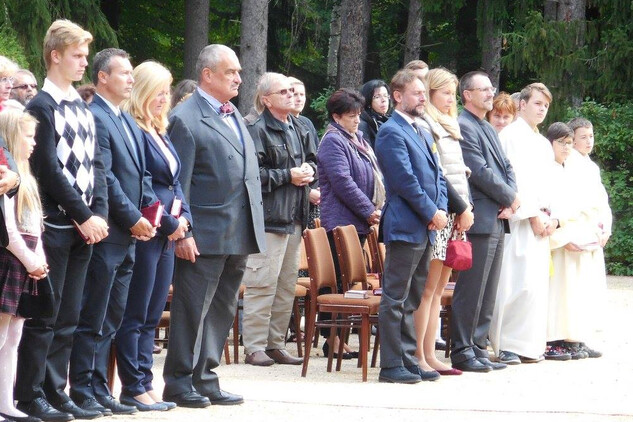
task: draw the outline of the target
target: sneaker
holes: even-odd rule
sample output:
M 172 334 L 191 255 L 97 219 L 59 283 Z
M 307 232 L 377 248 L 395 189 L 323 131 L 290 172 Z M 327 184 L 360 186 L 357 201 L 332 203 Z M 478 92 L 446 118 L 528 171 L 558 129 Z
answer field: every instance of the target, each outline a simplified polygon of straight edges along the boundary
M 547 346 L 546 351 L 544 355 L 545 360 L 565 361 L 573 359 L 572 358 L 571 354 L 567 349 L 562 346 Z
M 579 345 L 580 349 L 587 354 L 589 358 L 598 358 L 602 356 L 602 353 L 596 350 L 589 348 L 585 343 L 581 342 Z
M 569 352 L 571 354 L 572 360 L 578 360 L 588 358 L 588 353 L 582 350 L 578 342 L 564 342 L 564 346 Z
M 504 363 L 508 365 L 516 365 L 521 363 L 521 360 L 518 355 L 512 352 L 508 351 L 500 351 L 499 354 L 498 358 L 499 362 Z

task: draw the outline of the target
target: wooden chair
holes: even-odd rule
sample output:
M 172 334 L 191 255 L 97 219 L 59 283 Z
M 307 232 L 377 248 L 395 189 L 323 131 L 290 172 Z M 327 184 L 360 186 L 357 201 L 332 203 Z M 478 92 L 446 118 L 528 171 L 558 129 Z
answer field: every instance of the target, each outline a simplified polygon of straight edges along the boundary
M 379 279 L 375 274 L 370 281 L 364 263 L 363 250 L 361 249 L 360 242 L 356 228 L 352 225 L 335 227 L 333 232 L 338 258 L 344 292 L 347 284 L 348 288 L 355 288 L 363 290 L 371 290 L 380 286 L 379 284 L 375 284 Z M 372 357 L 372 367 L 376 366 L 377 355 L 379 343 L 379 336 L 377 332 Z M 370 323 L 377 326 L 378 322 L 377 315 L 371 317 Z M 348 337 L 343 334 L 342 338 Z
M 367 299 L 346 299 L 343 294 L 319 294 L 319 289 L 328 287 L 333 291 L 337 291 L 334 267 L 326 232 L 323 228 L 304 230 L 304 237 L 307 253 L 311 287 L 310 304 L 308 317 L 306 323 L 306 339 L 312 339 L 317 328 L 326 327 L 330 328 L 330 344 L 334 344 L 334 338 L 338 328 L 348 328 L 357 327 L 360 319 L 360 342 L 359 359 L 362 370 L 362 380 L 367 381 L 367 355 L 369 343 L 370 327 L 370 315 L 377 314 L 381 298 L 373 296 Z M 312 341 L 304 341 L 306 347 L 302 372 L 302 377 L 306 376 L 309 362 Z M 326 312 L 332 314 L 332 320 L 316 321 L 317 312 Z M 328 373 L 332 370 L 333 347 L 328 357 Z M 342 355 L 342 350 L 339 350 L 339 360 Z
M 384 272 L 385 248 L 384 244 L 380 243 L 378 239 L 378 225 L 375 225 L 370 228 L 370 232 L 367 237 L 366 245 L 369 247 L 370 254 L 372 262 L 372 272 L 377 273 L 379 277 L 382 281 L 382 276 Z
M 441 303 L 442 308 L 440 314 L 441 326 L 446 326 L 446 343 L 445 356 L 447 359 L 450 355 L 451 343 L 451 322 L 452 314 L 451 310 L 453 294 L 459 272 L 454 270 L 451 275 L 450 279 L 442 294 Z

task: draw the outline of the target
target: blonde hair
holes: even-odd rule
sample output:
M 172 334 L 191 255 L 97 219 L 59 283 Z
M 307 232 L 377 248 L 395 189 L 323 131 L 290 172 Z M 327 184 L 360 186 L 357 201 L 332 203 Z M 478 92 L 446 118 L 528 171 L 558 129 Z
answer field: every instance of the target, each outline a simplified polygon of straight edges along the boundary
M 447 87 L 452 83 L 457 91 L 458 79 L 454 74 L 443 68 L 434 68 L 428 72 L 424 82 L 426 87 L 428 98 L 425 108 L 427 113 L 431 118 L 439 123 L 453 138 L 458 140 L 462 138 L 457 119 L 457 106 L 455 101 L 447 114 L 440 112 L 432 103 L 430 99 L 433 92 Z
M 19 70 L 19 66 L 15 62 L 4 56 L 0 56 L 0 77 L 11 77 Z
M 553 99 L 551 92 L 549 90 L 543 83 L 536 82 L 528 85 L 521 90 L 520 95 L 520 101 L 524 101 L 529 102 L 530 99 L 534 92 L 541 92 L 547 99 L 551 103 Z
M 67 47 L 76 44 L 92 43 L 93 39 L 92 34 L 71 21 L 63 19 L 59 19 L 51 24 L 45 35 L 43 45 L 43 55 L 47 71 L 52 63 L 51 54 L 53 50 L 57 51 L 63 54 Z
M 502 91 L 494 98 L 493 103 L 493 108 L 486 113 L 486 118 L 489 122 L 493 112 L 494 113 L 496 111 L 500 113 L 508 113 L 515 117 L 517 113 L 517 107 L 511 95 L 507 93 Z
M 24 125 L 33 124 L 37 128 L 38 121 L 31 115 L 27 112 L 13 109 L 8 109 L 0 113 L 0 135 L 5 139 L 9 151 L 13 156 L 16 162 L 21 181 L 17 196 L 17 207 L 16 218 L 18 223 L 22 223 L 22 218 L 26 210 L 37 215 L 42 215 L 42 208 L 37 183 L 31 172 L 28 157 L 22 156 L 24 137 Z
M 168 69 L 156 61 L 146 61 L 137 66 L 133 72 L 133 77 L 135 81 L 130 98 L 122 103 L 122 108 L 131 114 L 139 126 L 146 131 L 150 131 L 152 128 L 147 126 L 146 120 L 150 121 L 153 128 L 160 134 L 165 134 L 168 124 L 168 120 L 167 116 L 170 109 L 170 104 L 169 97 L 159 116 L 153 116 L 149 107 L 151 101 L 155 99 L 161 89 L 166 86 L 170 87 L 173 81 L 172 75 Z

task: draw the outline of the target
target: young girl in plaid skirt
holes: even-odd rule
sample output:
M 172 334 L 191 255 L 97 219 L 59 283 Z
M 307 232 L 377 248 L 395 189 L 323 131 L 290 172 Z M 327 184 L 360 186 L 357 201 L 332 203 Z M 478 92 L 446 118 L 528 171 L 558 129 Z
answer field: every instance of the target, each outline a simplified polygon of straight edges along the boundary
M 10 198 L 6 193 L 0 199 L 4 201 L 5 221 L 9 238 L 9 243 L 6 248 L 0 248 L 0 419 L 34 421 L 39 419 L 29 417 L 15 408 L 13 400 L 13 383 L 15 375 L 14 370 L 17 357 L 17 349 L 21 336 L 24 319 L 18 315 L 18 302 L 23 291 L 33 285 L 32 281 L 46 277 L 48 269 L 41 242 L 42 220 L 42 210 L 36 182 L 31 174 L 28 159 L 32 152 L 35 144 L 34 138 L 37 122 L 30 114 L 16 110 L 6 110 L 0 114 L 0 135 L 6 141 L 9 151 L 15 159 L 21 179 L 21 183 L 17 194 Z

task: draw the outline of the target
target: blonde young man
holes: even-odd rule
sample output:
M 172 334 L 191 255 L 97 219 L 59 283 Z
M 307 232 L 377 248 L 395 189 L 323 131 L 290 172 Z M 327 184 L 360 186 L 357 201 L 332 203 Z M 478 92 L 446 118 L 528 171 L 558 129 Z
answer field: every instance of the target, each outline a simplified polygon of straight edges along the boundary
M 28 104 L 27 109 L 39 122 L 35 148 L 30 160 L 33 173 L 39 184 L 45 220 L 45 230 L 42 238 L 50 269 L 49 277 L 55 293 L 54 314 L 48 318 L 26 320 L 18 353 L 17 378 L 14 396 L 19 410 L 45 421 L 66 421 L 74 418 L 91 419 L 102 416 L 101 412 L 81 409 L 65 393 L 73 335 L 77 326 L 86 273 L 93 246 L 108 235 L 107 217 L 108 211 L 105 174 L 95 133 L 95 123 L 91 112 L 71 84 L 81 80 L 85 72 L 92 35 L 68 20 L 57 20 L 49 27 L 44 40 L 44 57 L 47 73 L 42 89 Z

